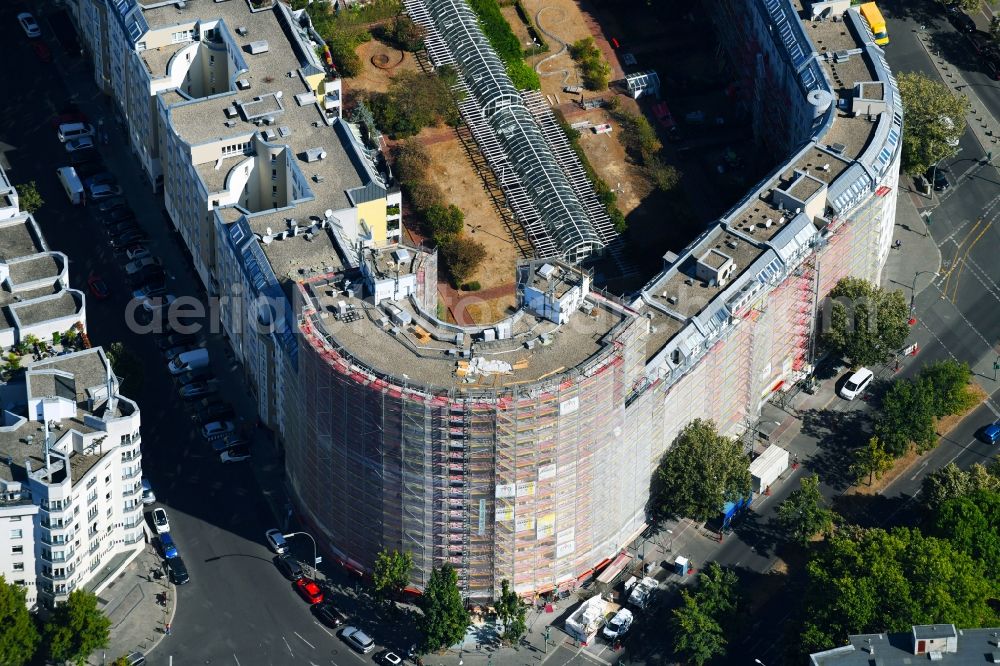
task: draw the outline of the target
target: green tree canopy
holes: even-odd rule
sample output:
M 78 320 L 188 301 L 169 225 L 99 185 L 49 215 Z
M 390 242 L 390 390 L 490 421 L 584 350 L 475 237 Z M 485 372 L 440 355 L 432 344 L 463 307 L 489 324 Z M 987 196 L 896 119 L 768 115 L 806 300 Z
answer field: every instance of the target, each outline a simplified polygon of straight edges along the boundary
M 382 600 L 398 598 L 408 584 L 413 564 L 412 555 L 408 552 L 402 552 L 395 550 L 390 551 L 383 549 L 377 554 L 372 575 L 373 584 L 376 595 Z
M 0 663 L 9 666 L 21 666 L 28 663 L 33 658 L 40 639 L 34 620 L 26 608 L 26 593 L 23 587 L 8 582 L 0 575 Z
M 800 481 L 800 488 L 792 492 L 786 500 L 779 505 L 777 512 L 779 523 L 790 539 L 804 545 L 816 534 L 822 531 L 829 531 L 833 524 L 833 512 L 825 506 L 824 500 L 819 490 L 819 476 L 815 475 L 803 476 Z
M 464 235 L 460 235 L 449 239 L 441 248 L 442 255 L 455 284 L 459 285 L 467 281 L 486 257 L 487 253 L 484 245 Z
M 407 15 L 401 15 L 394 18 L 389 25 L 387 30 L 387 34 L 391 43 L 403 50 L 413 52 L 421 50 L 424 46 L 425 30 L 417 24 Z
M 70 661 L 80 666 L 84 666 L 89 655 L 95 650 L 107 646 L 110 634 L 110 621 L 98 608 L 96 595 L 81 589 L 77 589 L 70 593 L 68 600 L 57 605 L 45 627 L 44 634 L 50 657 L 53 661 L 62 662 Z
M 884 445 L 886 451 L 896 457 L 905 455 L 912 441 L 921 452 L 931 449 L 937 441 L 934 423 L 933 390 L 926 380 L 919 378 L 915 381 L 909 380 L 895 380 L 885 394 L 875 422 L 875 434 Z
M 45 204 L 44 200 L 38 191 L 35 180 L 22 184 L 15 187 L 18 195 L 18 205 L 19 209 L 27 212 L 33 214 Z
M 575 42 L 569 46 L 570 55 L 582 68 L 584 86 L 589 90 L 598 91 L 607 89 L 611 74 L 611 68 L 604 59 L 600 50 L 592 37 L 586 37 Z
M 919 377 L 927 382 L 930 393 L 933 415 L 938 418 L 959 413 L 970 406 L 969 401 L 968 386 L 971 381 L 972 373 L 967 363 L 948 359 L 924 366 L 919 373 Z
M 945 540 L 925 536 L 915 529 L 899 528 L 890 531 L 857 528 L 840 531 L 813 550 L 807 566 L 807 585 L 804 595 L 803 627 L 801 633 L 804 651 L 813 652 L 844 644 L 850 634 L 909 631 L 916 624 L 952 623 L 960 627 L 996 626 L 998 619 L 989 602 L 996 596 L 995 587 L 984 574 L 983 565 Z
M 970 106 L 966 97 L 953 94 L 946 85 L 923 74 L 915 72 L 904 72 L 896 76 L 904 111 L 902 169 L 907 173 L 915 175 L 922 173 L 942 159 L 954 153 L 959 139 L 966 129 L 965 115 Z
M 527 631 L 526 620 L 527 606 L 516 592 L 511 588 L 508 580 L 504 579 L 501 583 L 501 594 L 495 605 L 496 612 L 504 627 L 503 639 L 515 644 Z
M 894 461 L 893 456 L 885 450 L 885 446 L 874 436 L 869 439 L 868 444 L 855 450 L 852 468 L 860 482 L 866 475 L 868 478 L 867 482 L 870 487 L 875 479 L 881 479 L 883 475 L 892 468 Z
M 418 623 L 423 637 L 423 652 L 430 652 L 446 648 L 455 644 L 464 637 L 469 620 L 457 583 L 457 575 L 455 569 L 448 563 L 432 570 L 430 578 L 422 596 L 419 600 L 419 606 L 423 613 Z
M 141 359 L 121 342 L 114 342 L 106 348 L 105 352 L 112 367 L 121 384 L 121 392 L 126 395 L 135 395 L 143 384 L 144 378 L 144 366 Z
M 717 620 L 697 603 L 695 597 L 685 588 L 681 593 L 681 606 L 674 609 L 670 621 L 670 628 L 673 639 L 673 649 L 676 655 L 686 662 L 700 666 L 716 656 L 724 654 L 727 642 L 722 628 Z
M 985 574 L 993 581 L 1000 580 L 1000 493 L 977 490 L 968 496 L 951 499 L 944 502 L 932 516 L 930 533 L 940 538 L 949 540 L 952 545 L 983 565 Z
M 832 351 L 849 359 L 857 366 L 867 366 L 883 362 L 903 346 L 909 332 L 909 309 L 901 291 L 886 291 L 866 280 L 850 277 L 840 280 L 828 295 L 823 324 L 822 343 Z
M 453 204 L 448 205 L 434 204 L 424 213 L 431 236 L 439 245 L 447 242 L 457 235 L 461 234 L 464 228 L 464 214 L 458 207 Z
M 749 496 L 751 487 L 748 459 L 738 441 L 719 434 L 715 424 L 711 420 L 693 419 L 680 433 L 662 459 L 654 475 L 654 502 L 661 515 L 684 516 L 703 521 L 716 517 L 727 501 L 738 501 Z
M 425 73 L 404 70 L 394 76 L 387 91 L 373 93 L 367 96 L 367 103 L 379 128 L 397 138 L 403 138 L 415 135 L 422 129 L 443 122 L 455 125 L 460 120 L 451 87 L 453 72 L 450 68 L 442 68 L 439 72 Z

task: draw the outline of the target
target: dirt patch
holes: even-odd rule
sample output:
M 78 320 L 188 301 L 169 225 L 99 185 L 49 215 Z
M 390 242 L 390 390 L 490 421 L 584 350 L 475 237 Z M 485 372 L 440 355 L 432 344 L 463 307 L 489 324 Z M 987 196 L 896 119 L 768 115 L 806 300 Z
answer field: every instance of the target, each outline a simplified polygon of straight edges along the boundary
M 502 312 L 514 302 L 513 284 L 517 250 L 478 174 L 474 169 L 464 148 L 452 128 L 431 128 L 422 132 L 417 137 L 426 148 L 431 160 L 431 166 L 428 170 L 428 179 L 440 187 L 447 202 L 456 205 L 465 215 L 465 233 L 485 246 L 488 257 L 469 280 L 479 282 L 484 292 L 475 297 L 482 301 L 491 303 L 490 308 L 478 304 L 469 311 L 476 322 L 492 321 L 490 310 Z M 459 299 L 474 296 L 469 292 L 458 292 Z M 495 288 L 504 288 L 504 293 L 492 293 Z
M 516 7 L 512 6 L 501 7 L 501 12 L 504 17 L 510 26 L 514 34 L 518 39 L 523 49 L 534 46 L 533 42 L 527 27 L 518 15 Z
M 401 71 L 419 71 L 419 66 L 412 54 L 389 46 L 377 40 L 373 39 L 359 46 L 356 51 L 364 64 L 361 74 L 351 79 L 346 80 L 345 87 L 349 86 L 352 91 L 381 92 L 387 91 L 392 77 Z

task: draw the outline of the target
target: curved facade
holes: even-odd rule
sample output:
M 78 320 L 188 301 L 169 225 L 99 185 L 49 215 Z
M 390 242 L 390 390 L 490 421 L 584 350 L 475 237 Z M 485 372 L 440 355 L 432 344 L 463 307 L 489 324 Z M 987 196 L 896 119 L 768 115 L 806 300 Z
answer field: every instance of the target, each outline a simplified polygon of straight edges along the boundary
M 902 117 L 895 83 L 858 12 L 848 8 L 838 20 L 800 23 L 787 0 L 725 3 L 729 10 L 741 11 L 771 72 L 763 75 L 792 105 L 780 144 L 787 147 L 788 159 L 678 256 L 668 253 L 663 270 L 627 303 L 591 289 L 589 276 L 564 264 L 526 264 L 518 268 L 519 310 L 489 327 L 459 327 L 440 321 L 413 298 L 375 304 L 354 273 L 338 272 L 300 282 L 297 291 L 299 366 L 288 437 L 286 465 L 296 507 L 324 548 L 358 571 L 369 570 L 382 547 L 407 550 L 414 556 L 413 585 L 422 588 L 432 568 L 448 561 L 457 567 L 466 596 L 492 599 L 504 578 L 522 593 L 572 587 L 634 539 L 645 526 L 651 472 L 680 429 L 694 417 L 712 418 L 726 434 L 738 434 L 756 419 L 763 401 L 809 372 L 819 299 L 841 278 L 850 275 L 877 281 L 888 251 L 894 218 Z M 427 0 L 442 33 L 459 28 L 443 13 L 465 5 L 454 0 Z M 502 125 L 519 107 L 503 105 L 502 81 L 489 119 Z M 463 27 L 465 37 L 447 37 L 459 57 L 476 41 Z M 493 82 L 478 91 L 487 106 Z M 822 42 L 829 55 L 817 54 L 813 42 Z

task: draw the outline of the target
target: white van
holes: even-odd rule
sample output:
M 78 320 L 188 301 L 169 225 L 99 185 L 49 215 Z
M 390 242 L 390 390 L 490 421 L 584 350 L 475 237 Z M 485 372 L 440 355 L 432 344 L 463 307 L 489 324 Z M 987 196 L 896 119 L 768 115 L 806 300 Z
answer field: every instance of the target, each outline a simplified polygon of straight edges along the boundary
M 57 176 L 65 191 L 71 203 L 77 205 L 83 204 L 85 200 L 84 187 L 75 169 L 70 166 L 57 168 Z
M 865 368 L 861 368 L 851 375 L 840 390 L 840 396 L 848 400 L 852 400 L 862 393 L 867 387 L 873 379 L 873 372 Z
M 94 134 L 94 130 L 93 125 L 81 123 L 69 123 L 60 125 L 58 129 L 58 137 L 61 142 L 64 143 L 72 139 L 77 139 L 86 136 L 91 138 Z

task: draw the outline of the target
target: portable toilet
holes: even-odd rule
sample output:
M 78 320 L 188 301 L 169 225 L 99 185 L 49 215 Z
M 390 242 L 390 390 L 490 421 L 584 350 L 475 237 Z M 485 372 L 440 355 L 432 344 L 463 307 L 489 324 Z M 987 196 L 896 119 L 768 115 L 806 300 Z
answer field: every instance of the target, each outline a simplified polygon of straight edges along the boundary
M 677 556 L 674 565 L 675 569 L 675 573 L 683 577 L 686 577 L 689 569 L 690 564 L 688 558 L 681 556 Z

